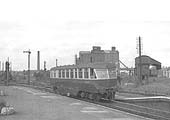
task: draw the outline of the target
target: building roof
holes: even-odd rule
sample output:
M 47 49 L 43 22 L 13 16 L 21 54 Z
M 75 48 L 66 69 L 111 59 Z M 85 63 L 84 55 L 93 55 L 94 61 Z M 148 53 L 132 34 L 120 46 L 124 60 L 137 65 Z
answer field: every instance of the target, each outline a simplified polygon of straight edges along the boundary
M 149 56 L 146 55 L 142 55 L 141 58 L 141 63 L 144 64 L 154 65 L 158 67 L 159 70 L 161 67 L 161 62 L 158 61 L 154 59 Z M 139 64 L 139 57 L 136 57 L 135 60 L 135 64 Z
M 116 68 L 116 65 L 112 63 L 103 63 L 100 62 L 96 63 L 92 63 L 86 64 L 72 65 L 67 65 L 54 67 L 49 70 L 65 69 L 69 69 L 80 68 L 94 68 L 99 69 L 112 68 Z
M 83 54 L 89 54 L 91 52 L 89 51 L 81 51 L 78 53 Z

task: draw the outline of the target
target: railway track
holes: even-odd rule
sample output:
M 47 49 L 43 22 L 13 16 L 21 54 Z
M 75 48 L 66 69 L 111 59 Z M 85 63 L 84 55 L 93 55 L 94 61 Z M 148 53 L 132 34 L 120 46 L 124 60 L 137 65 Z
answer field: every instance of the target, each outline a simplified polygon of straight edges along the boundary
M 169 120 L 170 118 L 170 113 L 165 111 L 162 111 L 146 107 L 136 105 L 123 102 L 116 101 L 112 101 L 112 102 L 108 104 L 107 102 L 107 104 L 105 103 L 101 105 L 109 107 L 115 109 L 117 109 L 122 111 L 126 111 L 126 112 L 142 116 L 158 120 Z
M 115 109 L 127 112 L 133 114 L 146 117 L 147 118 L 151 118 L 157 120 L 170 120 L 170 112 L 164 111 L 159 110 L 150 108 L 137 105 L 124 102 L 117 100 L 107 101 L 109 100 L 103 100 L 97 101 L 86 99 L 82 99 L 84 98 L 69 96 L 75 99 L 83 100 L 84 101 L 99 105 L 107 107 L 113 109 Z M 49 92 L 54 93 L 54 92 L 50 86 L 43 87 L 41 86 L 34 86 L 30 85 L 20 84 L 20 86 L 30 87 L 44 91 L 45 91 Z
M 122 111 L 123 111 L 133 114 L 146 117 L 147 118 L 151 118 L 157 120 L 170 120 L 170 112 L 164 111 L 159 110 L 146 107 L 136 105 L 120 101 L 116 100 L 109 101 L 105 100 L 98 101 L 94 101 L 87 99 L 77 98 L 76 96 L 76 99 L 82 100 L 88 102 L 103 106 L 110 108 L 115 109 Z M 73 98 L 75 98 L 74 96 Z

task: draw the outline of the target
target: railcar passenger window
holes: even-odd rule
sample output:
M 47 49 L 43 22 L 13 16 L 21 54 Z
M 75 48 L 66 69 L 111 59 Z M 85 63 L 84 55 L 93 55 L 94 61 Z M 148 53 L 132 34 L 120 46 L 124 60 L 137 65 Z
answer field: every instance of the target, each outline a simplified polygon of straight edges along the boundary
M 75 78 L 77 78 L 77 69 L 75 69 Z
M 69 69 L 67 69 L 66 72 L 66 77 L 69 78 Z
M 72 79 L 73 77 L 73 69 L 71 69 L 71 73 L 70 74 Z
M 92 79 L 96 78 L 96 75 L 93 68 L 90 68 L 90 78 Z
M 54 78 L 56 78 L 56 72 L 54 70 Z
M 59 78 L 61 78 L 61 70 L 59 70 Z
M 58 70 L 55 71 L 56 75 L 56 78 L 58 78 Z
M 79 78 L 82 78 L 82 69 L 79 69 Z
M 62 70 L 62 77 L 65 78 L 65 70 Z
M 50 74 L 50 78 L 53 78 L 53 71 L 51 71 Z
M 84 70 L 84 78 L 88 78 L 88 69 L 86 67 Z

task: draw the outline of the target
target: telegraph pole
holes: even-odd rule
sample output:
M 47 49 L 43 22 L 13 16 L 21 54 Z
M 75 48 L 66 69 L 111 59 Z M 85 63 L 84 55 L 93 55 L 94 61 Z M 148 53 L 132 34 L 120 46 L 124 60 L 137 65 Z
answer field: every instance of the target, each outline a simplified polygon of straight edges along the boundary
M 1 60 L 0 62 L 0 72 L 1 70 Z
M 138 39 L 139 41 L 139 81 L 141 85 L 142 82 L 142 68 L 141 55 L 141 38 L 140 35 Z
M 23 53 L 28 53 L 28 84 L 30 84 L 30 57 L 31 51 L 29 50 L 27 51 L 23 51 Z

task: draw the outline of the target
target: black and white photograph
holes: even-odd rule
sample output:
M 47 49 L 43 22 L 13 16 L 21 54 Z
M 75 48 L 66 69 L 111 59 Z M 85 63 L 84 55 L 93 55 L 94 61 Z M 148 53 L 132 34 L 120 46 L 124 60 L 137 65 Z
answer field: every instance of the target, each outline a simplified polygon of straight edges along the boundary
M 0 3 L 0 120 L 170 120 L 170 1 L 166 0 L 1 0 Z

